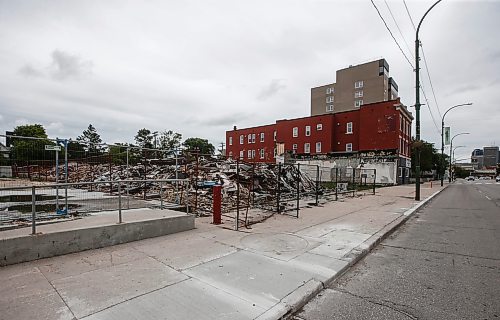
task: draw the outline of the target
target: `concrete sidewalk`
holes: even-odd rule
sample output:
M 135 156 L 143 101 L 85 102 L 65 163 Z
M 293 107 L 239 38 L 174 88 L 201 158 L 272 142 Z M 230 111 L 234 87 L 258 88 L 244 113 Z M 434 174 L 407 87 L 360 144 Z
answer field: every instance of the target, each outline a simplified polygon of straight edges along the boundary
M 415 207 L 421 204 L 414 201 L 414 186 L 397 186 L 378 189 L 376 195 L 348 199 L 302 210 L 298 219 L 283 215 L 275 215 L 264 222 L 238 232 L 231 230 L 229 225 L 213 226 L 208 218 L 196 219 L 197 229 L 171 235 L 0 268 L 0 319 L 232 319 L 276 319 L 298 308 L 342 272 L 365 254 L 386 234 L 405 220 Z M 429 197 L 442 189 L 435 185 L 432 189 L 428 183 L 422 185 L 422 200 Z

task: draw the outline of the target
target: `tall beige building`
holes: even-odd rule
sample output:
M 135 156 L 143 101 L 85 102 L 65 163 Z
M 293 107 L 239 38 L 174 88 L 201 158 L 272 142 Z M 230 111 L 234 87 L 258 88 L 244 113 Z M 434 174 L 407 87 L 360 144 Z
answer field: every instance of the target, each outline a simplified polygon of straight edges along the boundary
M 311 88 L 311 116 L 329 113 L 334 113 L 357 109 L 363 104 L 392 100 L 398 98 L 398 89 L 397 85 L 393 79 L 389 77 L 389 66 L 385 59 L 382 59 L 361 64 L 336 71 L 336 83 L 328 84 L 313 88 Z

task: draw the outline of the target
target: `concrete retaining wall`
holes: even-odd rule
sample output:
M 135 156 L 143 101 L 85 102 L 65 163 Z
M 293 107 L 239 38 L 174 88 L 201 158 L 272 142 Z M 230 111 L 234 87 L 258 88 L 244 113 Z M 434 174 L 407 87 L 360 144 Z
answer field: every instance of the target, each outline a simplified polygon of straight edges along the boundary
M 194 229 L 195 225 L 195 219 L 194 215 L 184 215 L 150 220 L 127 223 L 107 225 L 89 228 L 57 232 L 44 234 L 30 235 L 7 239 L 0 240 L 0 266 L 4 266 L 29 261 L 88 250 L 100 248 L 149 238 L 156 237 L 189 230 Z

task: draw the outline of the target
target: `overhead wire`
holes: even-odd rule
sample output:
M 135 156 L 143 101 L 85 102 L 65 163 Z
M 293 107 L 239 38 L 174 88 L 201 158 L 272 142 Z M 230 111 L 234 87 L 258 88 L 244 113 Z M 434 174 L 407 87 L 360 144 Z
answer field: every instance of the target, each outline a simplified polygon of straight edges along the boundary
M 388 26 L 385 20 L 381 14 L 378 8 L 375 4 L 373 0 L 371 0 L 371 2 L 373 6 L 376 10 L 379 16 L 383 22 L 386 28 L 389 32 L 394 41 L 405 58 L 412 68 L 412 69 L 416 69 L 415 68 L 404 52 Z
M 391 9 L 390 9 L 389 5 L 386 0 L 384 0 L 384 2 L 395 24 L 403 41 L 405 44 L 408 51 L 412 57 L 413 59 L 414 57 L 413 53 L 408 44 L 393 14 Z

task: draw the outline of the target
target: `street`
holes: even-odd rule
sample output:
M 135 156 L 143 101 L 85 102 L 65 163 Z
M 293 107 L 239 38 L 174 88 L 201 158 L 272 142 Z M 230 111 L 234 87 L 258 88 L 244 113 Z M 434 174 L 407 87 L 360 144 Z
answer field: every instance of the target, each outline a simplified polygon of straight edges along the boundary
M 455 184 L 451 185 L 418 212 L 403 226 L 379 245 L 367 256 L 305 306 L 294 318 L 308 320 L 329 319 L 500 319 L 500 184 L 493 181 L 467 182 L 459 179 Z

